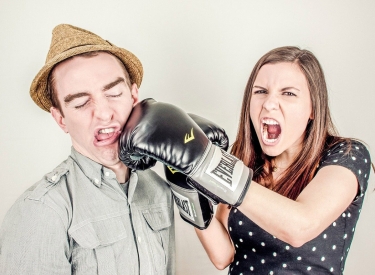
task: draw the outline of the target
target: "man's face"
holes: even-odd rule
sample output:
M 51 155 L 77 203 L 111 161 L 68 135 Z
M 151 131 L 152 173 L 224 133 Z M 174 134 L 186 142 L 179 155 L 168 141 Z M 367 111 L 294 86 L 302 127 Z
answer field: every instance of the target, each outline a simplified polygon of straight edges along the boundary
M 133 83 L 131 90 L 126 83 L 124 71 L 117 58 L 107 53 L 102 52 L 95 56 L 89 57 L 78 56 L 63 62 L 56 66 L 54 70 L 54 87 L 64 116 L 54 107 L 51 108 L 51 113 L 56 121 L 62 129 L 70 134 L 73 146 L 77 151 L 95 161 L 109 167 L 115 165 L 119 162 L 118 155 L 118 139 L 121 131 L 129 116 L 133 106 L 138 102 L 138 92 L 137 85 Z

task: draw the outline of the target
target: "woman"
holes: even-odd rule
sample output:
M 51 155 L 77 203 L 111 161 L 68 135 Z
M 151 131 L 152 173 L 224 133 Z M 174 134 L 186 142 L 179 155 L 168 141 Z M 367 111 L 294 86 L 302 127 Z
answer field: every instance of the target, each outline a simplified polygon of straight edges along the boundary
M 237 208 L 219 204 L 214 218 L 206 230 L 195 229 L 210 259 L 218 269 L 223 269 L 230 264 L 229 274 L 342 274 L 362 205 L 369 175 L 371 162 L 369 153 L 363 144 L 355 140 L 339 137 L 331 119 L 328 103 L 327 89 L 323 72 L 318 60 L 311 52 L 294 47 L 281 47 L 270 51 L 259 60 L 252 71 L 245 90 L 238 133 L 231 152 L 254 171 L 254 177 L 242 204 Z

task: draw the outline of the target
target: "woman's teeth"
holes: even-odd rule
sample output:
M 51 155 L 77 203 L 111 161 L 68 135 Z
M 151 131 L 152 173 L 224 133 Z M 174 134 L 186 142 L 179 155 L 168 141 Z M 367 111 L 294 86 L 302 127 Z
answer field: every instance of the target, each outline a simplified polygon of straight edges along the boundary
M 263 124 L 272 125 L 278 125 L 280 124 L 276 121 L 272 119 L 263 119 L 262 122 Z
M 281 132 L 281 128 L 278 122 L 272 119 L 263 119 L 262 122 L 263 126 L 262 131 L 262 137 L 264 141 L 268 143 L 272 143 L 276 142 Z

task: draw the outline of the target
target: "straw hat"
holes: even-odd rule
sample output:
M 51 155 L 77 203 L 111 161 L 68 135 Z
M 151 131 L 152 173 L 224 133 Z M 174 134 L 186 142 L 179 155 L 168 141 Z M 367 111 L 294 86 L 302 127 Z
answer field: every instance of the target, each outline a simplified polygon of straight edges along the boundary
M 67 24 L 60 24 L 55 27 L 52 32 L 52 40 L 45 64 L 36 76 L 33 81 L 30 88 L 30 96 L 38 106 L 44 110 L 49 112 L 50 108 L 52 105 L 50 97 L 47 90 L 47 80 L 50 72 L 56 64 L 68 58 L 82 53 L 94 51 L 107 51 L 118 57 L 124 64 L 129 74 L 132 83 L 136 83 L 139 87 L 141 83 L 143 75 L 143 70 L 142 65 L 138 58 L 130 52 L 122 48 L 117 47 L 108 41 L 103 39 L 95 34 L 86 30 Z

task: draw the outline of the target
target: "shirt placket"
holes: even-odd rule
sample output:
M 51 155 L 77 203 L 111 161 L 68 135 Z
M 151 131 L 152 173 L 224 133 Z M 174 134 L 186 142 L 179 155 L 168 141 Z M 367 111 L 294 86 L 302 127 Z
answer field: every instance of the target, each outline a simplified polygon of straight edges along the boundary
M 131 206 L 130 201 L 125 193 L 125 192 L 118 182 L 115 175 L 112 171 L 108 171 L 107 169 L 103 168 L 102 179 L 102 184 L 113 191 L 121 196 L 125 200 L 130 211 L 129 216 L 130 214 L 130 221 L 124 221 L 125 225 L 127 229 L 129 242 L 128 245 L 134 246 L 134 251 L 137 251 L 139 255 L 139 246 L 138 242 L 135 228 L 133 224 L 134 223 L 133 218 L 134 215 L 131 213 L 135 212 Z M 132 262 L 137 261 L 138 263 L 134 268 L 136 268 L 136 270 L 133 269 L 133 274 L 140 274 L 139 272 L 139 256 L 134 255 L 121 255 L 125 257 L 130 257 L 133 259 Z M 133 184 L 136 185 L 137 182 L 137 178 Z M 135 180 L 129 180 L 129 185 L 130 182 Z M 131 242 L 130 240 L 135 240 Z
M 136 203 L 132 203 L 133 196 L 136 190 L 138 180 L 138 176 L 136 173 L 132 173 L 129 182 L 128 198 L 128 202 L 130 206 L 130 213 L 132 221 L 133 231 L 138 251 L 139 269 L 139 275 L 150 275 L 154 274 L 154 273 L 151 267 L 152 260 L 150 257 L 150 251 L 148 247 L 149 245 L 146 240 L 147 240 L 144 231 L 142 227 L 143 217 L 140 210 L 138 208 Z

